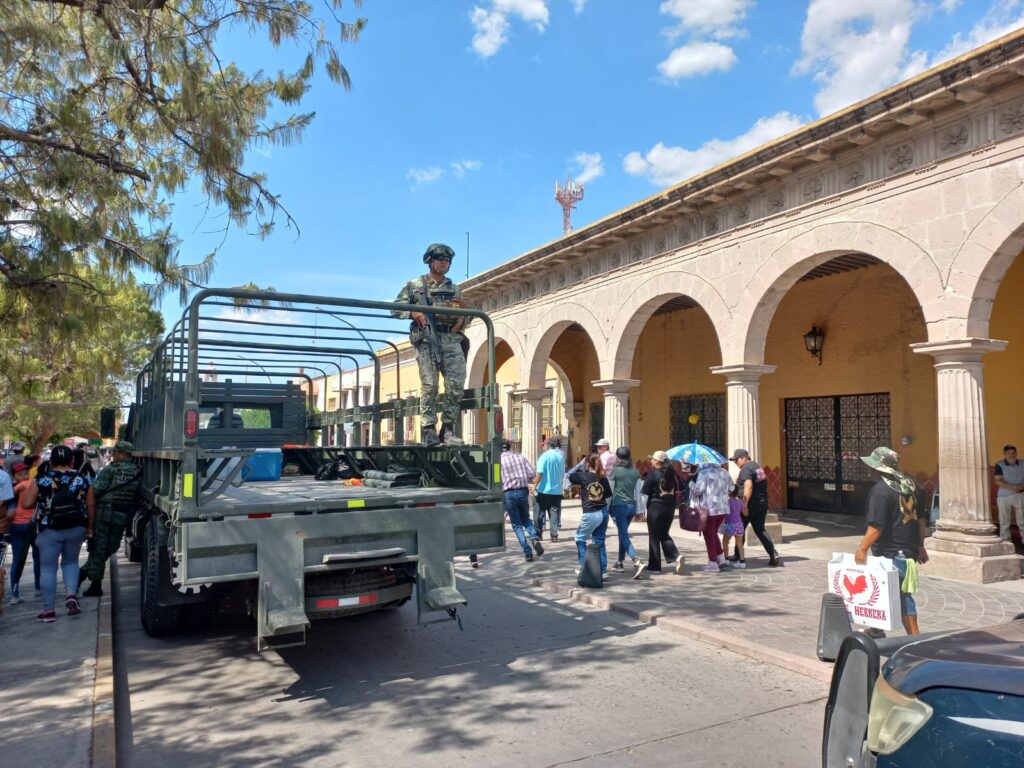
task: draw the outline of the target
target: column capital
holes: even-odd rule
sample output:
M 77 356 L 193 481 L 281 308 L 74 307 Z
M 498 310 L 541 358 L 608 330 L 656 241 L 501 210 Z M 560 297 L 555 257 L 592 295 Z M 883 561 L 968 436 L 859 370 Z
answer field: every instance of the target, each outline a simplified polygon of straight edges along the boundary
M 1008 346 L 1008 341 L 973 337 L 968 338 L 918 343 L 910 344 L 911 349 L 916 353 L 933 355 L 937 364 L 960 363 L 980 363 L 985 353 L 1002 351 Z
M 604 390 L 605 395 L 612 394 L 622 394 L 627 393 L 630 389 L 640 385 L 641 381 L 637 379 L 609 379 L 605 380 L 593 380 L 591 384 Z
M 522 398 L 523 400 L 534 401 L 538 401 L 549 395 L 552 390 L 545 388 L 523 388 L 521 389 L 515 389 L 511 391 L 512 395 Z
M 762 375 L 774 373 L 778 366 L 772 365 L 742 364 L 728 365 L 710 367 L 711 373 L 722 375 L 726 377 L 728 382 L 757 382 Z

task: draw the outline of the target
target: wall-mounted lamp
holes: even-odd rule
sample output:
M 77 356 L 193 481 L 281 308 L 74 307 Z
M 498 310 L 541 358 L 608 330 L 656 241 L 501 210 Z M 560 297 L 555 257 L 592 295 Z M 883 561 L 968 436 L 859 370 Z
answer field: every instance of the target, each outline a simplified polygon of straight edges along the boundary
M 822 363 L 822 353 L 824 337 L 823 331 L 815 325 L 804 336 L 805 347 L 812 357 L 817 358 L 820 366 Z

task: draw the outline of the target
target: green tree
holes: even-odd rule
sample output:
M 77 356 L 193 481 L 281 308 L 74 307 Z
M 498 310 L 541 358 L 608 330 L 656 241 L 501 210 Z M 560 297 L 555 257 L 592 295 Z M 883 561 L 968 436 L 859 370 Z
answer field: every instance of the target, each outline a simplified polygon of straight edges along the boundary
M 325 0 L 326 18 L 318 18 L 305 0 L 3 0 L 0 24 L 0 276 L 6 284 L 0 322 L 11 314 L 17 294 L 30 293 L 37 307 L 65 306 L 95 275 L 145 274 L 154 295 L 176 288 L 184 301 L 189 289 L 209 279 L 213 254 L 192 265 L 178 262 L 179 241 L 169 224 L 170 198 L 192 180 L 198 183 L 213 207 L 228 212 L 227 222 L 244 227 L 252 222 L 264 237 L 279 219 L 295 223 L 268 186 L 266 176 L 245 167 L 246 151 L 258 144 L 287 144 L 298 139 L 314 114 L 297 112 L 275 121 L 267 117 L 276 107 L 295 109 L 319 68 L 347 89 L 351 85 L 334 41 L 356 40 L 366 21 L 343 22 L 336 17 L 343 0 Z M 218 35 L 239 27 L 295 55 L 292 71 L 247 73 L 218 55 Z
M 79 312 L 75 305 L 49 316 L 38 313 L 25 296 L 10 297 L 1 285 L 0 294 L 15 310 L 2 330 L 3 341 L 0 345 L 0 431 L 8 431 L 28 441 L 35 452 L 55 434 L 80 434 L 97 428 L 100 407 L 121 404 L 125 399 L 125 384 L 144 363 L 163 332 L 162 316 L 152 309 L 151 295 L 129 274 L 123 281 L 78 267 L 75 276 L 98 288 L 89 311 Z

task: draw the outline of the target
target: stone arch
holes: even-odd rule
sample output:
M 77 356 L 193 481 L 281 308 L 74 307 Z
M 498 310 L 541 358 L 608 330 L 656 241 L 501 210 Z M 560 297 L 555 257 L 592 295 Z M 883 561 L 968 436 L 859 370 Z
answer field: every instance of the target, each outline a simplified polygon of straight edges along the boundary
M 603 359 L 603 352 L 607 339 L 601 324 L 588 308 L 575 302 L 563 302 L 552 308 L 535 326 L 531 335 L 532 349 L 527 357 L 528 365 L 524 370 L 527 374 L 523 377 L 522 386 L 530 388 L 543 388 L 545 381 L 545 375 L 549 357 L 556 341 L 563 331 L 574 324 L 580 325 L 587 334 L 595 348 L 599 361 Z
M 657 274 L 639 284 L 627 298 L 616 316 L 625 320 L 621 327 L 614 328 L 607 348 L 613 352 L 606 378 L 627 379 L 631 377 L 633 356 L 642 331 L 657 309 L 670 299 L 685 296 L 692 300 L 710 316 L 721 349 L 721 333 L 731 327 L 732 315 L 723 296 L 708 281 L 694 274 L 678 271 Z
M 949 301 L 962 301 L 966 306 L 949 308 L 950 317 L 967 318 L 963 330 L 951 328 L 946 338 L 969 337 L 988 337 L 989 323 L 996 294 L 1002 279 L 1024 247 L 1024 183 L 1016 187 L 994 206 L 973 229 L 954 257 L 947 280 L 952 292 Z
M 723 364 L 762 364 L 768 331 L 773 317 L 782 299 L 793 285 L 810 270 L 839 256 L 854 253 L 867 254 L 890 266 L 904 278 L 922 309 L 930 340 L 942 325 L 944 316 L 942 274 L 929 254 L 917 243 L 896 231 L 871 222 L 856 221 L 825 223 L 803 232 L 787 241 L 768 256 L 751 278 L 738 304 L 734 322 L 735 331 L 723 352 Z
M 467 366 L 466 388 L 472 388 L 482 386 L 484 373 L 488 363 L 488 353 L 485 328 L 483 324 L 474 323 L 474 327 L 468 335 L 471 341 L 471 346 Z M 508 344 L 512 351 L 514 357 L 519 363 L 522 371 L 527 358 L 523 348 L 521 335 L 505 322 L 497 320 L 493 322 L 496 346 L 503 341 Z

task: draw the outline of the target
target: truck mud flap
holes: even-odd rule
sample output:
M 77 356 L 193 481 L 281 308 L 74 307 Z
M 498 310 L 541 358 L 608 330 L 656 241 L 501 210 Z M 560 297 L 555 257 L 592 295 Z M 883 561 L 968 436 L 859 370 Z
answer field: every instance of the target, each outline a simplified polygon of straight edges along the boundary
M 258 651 L 303 645 L 305 641 L 305 632 L 310 623 L 304 609 L 305 598 L 303 560 L 303 540 L 299 537 L 276 537 L 271 530 L 260 530 L 257 547 L 257 561 L 259 577 L 257 616 L 257 641 Z

